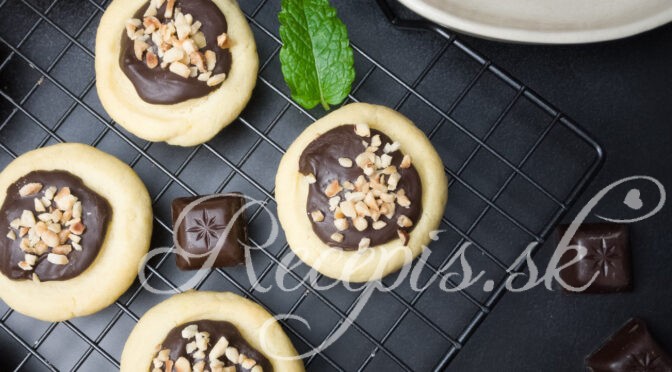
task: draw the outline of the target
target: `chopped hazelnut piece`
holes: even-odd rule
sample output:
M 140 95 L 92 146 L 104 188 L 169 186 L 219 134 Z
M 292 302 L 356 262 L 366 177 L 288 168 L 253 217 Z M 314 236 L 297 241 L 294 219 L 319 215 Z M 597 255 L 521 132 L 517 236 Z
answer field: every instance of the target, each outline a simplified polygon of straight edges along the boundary
M 355 125 L 355 132 L 358 136 L 363 137 L 370 137 L 370 129 L 368 125 L 363 123 L 359 123 Z
M 32 227 L 34 226 L 36 222 L 34 214 L 32 212 L 28 210 L 24 210 L 20 218 L 20 226 L 25 227 Z
M 246 358 L 242 361 L 241 366 L 242 368 L 246 369 L 250 369 L 256 365 L 256 361 L 255 360 L 248 358 Z
M 174 367 L 176 372 L 190 372 L 192 371 L 190 362 L 184 357 L 179 357 L 175 362 Z
M 380 137 L 380 135 L 374 135 L 371 140 L 371 142 L 370 146 L 372 147 L 379 148 L 382 143 Z M 369 147 L 367 146 L 366 146 L 364 147 Z
M 181 331 L 181 336 L 186 339 L 190 339 L 194 337 L 198 331 L 198 326 L 194 324 L 191 325 L 186 327 Z
M 324 221 L 324 216 L 322 212 L 318 210 L 314 210 L 316 211 L 311 212 L 311 217 L 314 222 L 320 222 Z
M 312 174 L 307 174 L 309 175 L 305 175 L 304 178 L 309 184 L 312 184 L 316 182 L 316 179 L 314 175 Z
M 134 40 L 137 27 L 141 26 L 142 22 L 138 19 L 130 19 L 126 21 L 125 25 L 127 36 L 132 40 Z
M 48 247 L 44 242 L 40 241 L 33 247 L 33 252 L 38 256 L 43 254 L 47 252 L 48 251 Z
M 370 216 L 371 214 L 368 207 L 367 206 L 363 201 L 358 201 L 355 205 L 356 214 L 361 217 L 364 216 Z
M 346 218 L 338 218 L 334 220 L 334 224 L 336 228 L 340 231 L 348 230 L 349 224 Z
M 388 190 L 395 190 L 397 187 L 399 179 L 400 181 L 401 175 L 398 173 L 392 173 L 389 178 L 388 181 Z
M 180 48 L 173 47 L 165 52 L 163 56 L 162 62 L 170 64 L 171 63 L 180 61 L 185 55 L 184 50 Z
M 78 201 L 73 206 L 72 213 L 72 217 L 75 219 L 81 219 L 82 215 L 82 203 Z
M 366 230 L 367 226 L 368 228 L 368 223 L 365 217 L 358 217 L 353 220 L 353 224 L 356 229 L 361 232 L 362 231 Z
M 346 217 L 353 218 L 357 217 L 357 211 L 356 213 L 354 202 L 350 201 L 344 201 L 339 204 L 339 206 L 342 212 Z
M 239 355 L 238 349 L 234 347 L 227 347 L 225 351 L 225 354 L 228 360 L 234 363 L 238 363 L 237 362 Z
M 409 198 L 405 195 L 399 195 L 398 193 L 397 198 L 397 203 L 401 206 L 405 208 L 409 208 L 411 204 L 411 202 Z
M 192 39 L 195 43 L 199 49 L 204 48 L 207 44 L 204 33 L 199 31 L 192 35 Z M 192 30 L 194 26 L 192 23 Z
M 331 240 L 338 242 L 342 242 L 344 238 L 345 237 L 341 234 L 339 233 L 335 233 L 330 236 Z
M 409 235 L 406 231 L 402 230 L 397 230 L 398 235 L 403 245 L 407 245 L 409 240 Z
M 410 167 L 411 165 L 411 159 L 410 155 L 406 154 L 403 158 L 401 163 L 400 164 L 400 168 L 405 169 Z
M 58 245 L 52 249 L 52 253 L 56 254 L 65 255 L 69 254 L 72 250 L 72 246 L 70 245 Z
M 409 227 L 413 226 L 413 222 L 408 217 L 404 215 L 400 215 L 398 218 L 397 222 L 398 226 L 403 227 Z
M 58 233 L 58 237 L 60 244 L 65 244 L 66 240 L 67 241 L 71 234 L 69 230 L 65 229 Z M 74 234 L 73 236 L 75 236 Z
M 70 210 L 66 210 L 61 216 L 60 224 L 61 223 L 67 225 L 72 225 L 72 222 L 70 222 L 72 218 L 72 211 Z
M 71 225 L 70 224 L 69 231 L 72 233 L 76 235 L 82 235 L 86 228 L 86 226 L 80 222 L 77 222 Z
M 32 266 L 34 266 L 36 262 L 37 258 L 37 256 L 32 254 L 25 254 L 24 259 L 25 262 Z
M 400 147 L 400 143 L 398 142 L 394 142 L 390 144 L 390 143 L 385 144 L 384 149 L 384 153 L 392 153 L 397 151 Z
M 220 338 L 215 344 L 212 348 L 208 356 L 210 360 L 214 360 L 217 359 L 223 355 L 224 355 L 229 344 L 228 340 L 224 337 L 220 337 Z
M 169 65 L 169 70 L 174 73 L 184 78 L 188 78 L 189 77 L 191 72 L 187 65 L 184 64 L 180 62 L 174 62 Z
M 175 4 L 175 0 L 167 0 L 166 9 L 165 7 L 164 17 L 167 18 L 172 18 Z
M 33 228 L 34 233 L 38 236 L 40 236 L 45 232 L 47 231 L 47 226 L 44 222 L 40 221 L 41 222 L 37 222 Z
M 145 51 L 149 48 L 149 44 L 148 44 L 144 41 L 139 39 L 135 39 L 137 40 L 134 40 L 134 53 L 136 58 L 141 61 L 143 60 L 143 55 Z
M 197 346 L 198 350 L 206 350 L 208 346 L 209 342 L 209 333 L 207 332 L 199 332 L 195 334 L 195 339 Z
M 8 232 L 6 236 L 11 240 L 16 240 L 16 235 L 14 231 L 12 230 L 8 231 Z
M 329 199 L 329 206 L 330 211 L 335 211 L 339 204 L 341 199 L 340 196 L 334 196 Z
M 76 251 L 80 251 L 82 250 L 82 246 L 78 243 L 74 242 L 71 243 L 73 244 L 71 244 L 74 250 L 75 249 Z
M 68 263 L 69 261 L 67 257 L 66 256 L 52 253 L 47 254 L 47 259 L 50 263 L 58 265 L 64 265 Z
M 157 8 L 153 6 L 150 5 L 146 10 L 143 16 L 147 17 L 151 16 L 155 16 L 157 13 Z
M 10 227 L 14 229 L 18 229 L 20 226 L 20 219 L 18 218 L 13 220 L 10 223 Z
M 195 51 L 189 54 L 190 60 L 191 63 L 195 65 L 198 69 L 198 71 L 202 73 L 207 71 L 207 68 L 205 62 L 205 58 L 203 54 L 199 52 Z
M 212 72 L 208 71 L 200 74 L 197 79 L 200 81 L 207 82 L 207 81 L 210 77 Z
M 161 361 L 166 362 L 169 360 L 170 350 L 171 349 L 163 349 L 158 352 L 157 359 Z
M 45 212 L 46 210 L 44 205 L 40 199 L 36 198 L 34 200 L 34 208 L 36 212 Z
M 258 365 L 258 364 L 252 368 L 250 372 L 263 372 L 263 367 L 260 366 L 262 365 Z
M 187 349 L 187 354 L 190 354 L 197 350 L 196 343 L 196 341 L 191 341 L 191 342 L 186 345 L 188 346 L 185 346 L 186 351 Z
M 204 372 L 206 364 L 205 365 L 205 361 L 201 360 L 193 365 L 193 367 L 192 371 L 195 372 Z
M 348 168 L 352 167 L 353 163 L 351 159 L 345 158 L 339 158 L 338 160 L 339 164 L 343 167 Z
M 217 37 L 217 45 L 221 48 L 225 50 L 228 39 L 228 35 L 225 33 L 223 33 L 218 36 Z
M 372 226 L 374 230 L 379 230 L 383 228 L 387 225 L 387 223 L 383 221 L 377 221 L 373 223 Z
M 59 236 L 55 233 L 49 230 L 46 230 L 41 236 L 42 241 L 49 247 L 55 247 L 59 245 L 60 245 L 60 241 Z
M 191 25 L 191 34 L 194 35 L 199 31 L 202 25 L 203 24 L 199 21 L 194 21 Z
M 24 261 L 20 261 L 18 264 L 19 268 L 20 268 L 25 271 L 29 271 L 33 269 L 33 268 L 31 265 Z
M 207 80 L 206 84 L 209 86 L 215 86 L 222 83 L 226 78 L 226 74 L 225 73 L 221 73 L 212 76 Z
M 362 238 L 359 243 L 358 248 L 361 249 L 365 249 L 369 247 L 370 245 L 370 239 L 368 238 Z
M 57 189 L 55 186 L 51 186 L 47 188 L 44 194 L 44 197 L 49 200 L 52 200 L 55 195 L 56 191 L 57 193 Z
M 146 54 L 146 65 L 151 69 L 153 69 L 158 66 L 159 62 L 158 57 L 152 51 L 148 51 Z
M 216 65 L 216 55 L 213 51 L 209 50 L 206 50 L 204 54 L 205 55 L 206 63 L 208 71 L 213 71 Z
M 325 195 L 330 198 L 336 195 L 341 191 L 342 191 L 342 187 L 339 184 L 338 180 L 333 180 L 325 190 Z

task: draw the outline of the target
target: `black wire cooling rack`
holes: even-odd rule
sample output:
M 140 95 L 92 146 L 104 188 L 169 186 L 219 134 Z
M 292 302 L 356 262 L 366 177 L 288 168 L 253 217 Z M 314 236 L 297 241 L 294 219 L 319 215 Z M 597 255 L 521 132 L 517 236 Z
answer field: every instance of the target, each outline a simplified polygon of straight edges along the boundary
M 601 166 L 604 156 L 598 144 L 571 120 L 449 32 L 428 22 L 400 20 L 386 2 L 334 1 L 349 30 L 355 52 L 357 79 L 348 101 L 363 101 L 388 105 L 409 116 L 429 136 L 442 157 L 450 182 L 449 202 L 440 228 L 446 231 L 430 247 L 432 254 L 422 263 L 421 285 L 433 277 L 445 280 L 443 268 L 464 241 L 473 243 L 467 257 L 475 272 L 485 270 L 496 286 L 489 292 L 481 284 L 459 292 L 441 292 L 437 281 L 417 292 L 406 282 L 391 292 L 375 293 L 351 328 L 331 347 L 304 361 L 310 371 L 354 370 L 444 370 L 505 292 L 503 284 L 514 261 L 530 242 L 542 242 Z M 151 192 L 155 213 L 153 247 L 171 246 L 169 201 L 179 196 L 237 190 L 275 206 L 273 191 L 275 169 L 284 150 L 305 126 L 325 113 L 319 110 L 306 111 L 292 102 L 279 70 L 278 1 L 239 0 L 254 30 L 262 63 L 259 80 L 252 100 L 240 118 L 209 143 L 189 149 L 142 141 L 115 124 L 103 110 L 96 96 L 93 47 L 97 25 L 107 2 L 102 0 L 0 0 L 0 164 L 4 166 L 17 156 L 34 148 L 65 141 L 88 143 L 123 159 L 139 173 Z M 152 306 L 166 298 L 147 291 L 137 281 L 128 292 L 108 308 L 97 314 L 60 323 L 44 323 L 23 316 L 0 302 L 0 370 L 116 371 L 125 339 L 140 316 Z M 308 319 L 312 328 L 290 321 L 282 323 L 300 353 L 312 349 L 333 333 L 351 312 L 359 295 L 338 286 L 322 291 L 313 287 L 330 283 L 326 278 L 302 279 L 309 268 L 285 262 L 290 251 L 283 237 L 271 247 L 252 253 L 257 279 L 250 283 L 243 268 L 211 271 L 196 287 L 206 290 L 232 291 L 259 302 L 271 312 L 296 314 Z M 155 287 L 176 291 L 187 275 L 176 270 L 172 256 L 163 255 L 148 265 L 147 281 Z M 258 211 L 249 218 L 252 241 L 263 242 L 268 232 L 268 217 Z M 276 279 L 282 273 L 288 291 L 278 289 Z M 392 24 L 406 28 L 428 28 L 434 32 L 400 30 Z M 395 274 L 383 281 L 394 284 Z

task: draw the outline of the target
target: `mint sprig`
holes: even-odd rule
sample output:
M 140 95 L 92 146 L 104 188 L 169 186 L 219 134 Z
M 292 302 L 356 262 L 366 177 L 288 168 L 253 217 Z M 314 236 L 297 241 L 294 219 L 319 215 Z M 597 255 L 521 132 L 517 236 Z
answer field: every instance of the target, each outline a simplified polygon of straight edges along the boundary
M 335 10 L 327 0 L 282 0 L 280 12 L 278 16 L 280 23 L 280 34 L 283 44 L 280 54 L 281 67 L 284 78 L 291 91 L 292 98 L 304 108 L 312 109 L 320 102 L 325 110 L 329 110 L 329 105 L 340 105 L 350 92 L 355 76 L 353 52 L 350 45 L 346 27 L 338 17 Z

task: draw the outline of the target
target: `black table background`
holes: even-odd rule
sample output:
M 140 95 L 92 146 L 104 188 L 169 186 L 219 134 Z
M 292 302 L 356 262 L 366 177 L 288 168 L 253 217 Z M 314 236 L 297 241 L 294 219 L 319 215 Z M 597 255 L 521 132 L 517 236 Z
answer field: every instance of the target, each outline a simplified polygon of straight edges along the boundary
M 657 178 L 667 189 L 669 195 L 672 190 L 672 24 L 646 33 L 620 41 L 574 46 L 521 45 L 483 40 L 465 36 L 459 37 L 544 97 L 591 132 L 603 146 L 607 155 L 603 169 L 564 220 L 568 223 L 591 197 L 608 184 L 628 176 L 645 175 Z M 672 213 L 669 203 L 655 217 L 630 225 L 634 265 L 635 287 L 631 293 L 611 295 L 566 295 L 558 291 L 550 291 L 541 286 L 525 293 L 507 293 L 451 364 L 449 370 L 462 371 L 578 371 L 583 369 L 583 359 L 631 316 L 639 316 L 647 322 L 654 336 L 668 351 L 672 352 Z M 553 240 L 541 248 L 535 260 L 543 269 L 555 247 Z M 605 209 L 625 209 L 616 198 Z

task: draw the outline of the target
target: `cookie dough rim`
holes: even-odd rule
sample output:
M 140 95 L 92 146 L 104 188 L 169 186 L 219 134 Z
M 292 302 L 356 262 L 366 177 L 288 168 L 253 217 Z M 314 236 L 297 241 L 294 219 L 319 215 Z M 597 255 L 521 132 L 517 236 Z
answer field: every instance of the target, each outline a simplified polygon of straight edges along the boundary
M 143 315 L 131 332 L 124 347 L 121 358 L 121 372 L 145 371 L 149 369 L 156 351 L 156 346 L 162 342 L 170 330 L 184 323 L 201 320 L 227 321 L 233 324 L 250 345 L 264 354 L 273 366 L 274 371 L 291 372 L 300 372 L 305 371 L 302 360 L 282 360 L 272 357 L 261 347 L 260 332 L 265 322 L 274 317 L 257 303 L 230 292 L 188 291 L 170 297 L 152 308 Z M 271 339 L 266 344 L 273 347 L 272 353 L 289 357 L 298 355 L 291 341 L 282 328 L 279 323 L 275 322 L 266 329 Z
M 363 282 L 380 279 L 396 271 L 419 255 L 431 239 L 431 234 L 439 225 L 443 215 L 448 193 L 447 180 L 441 159 L 424 133 L 402 114 L 384 106 L 361 103 L 354 103 L 342 107 L 317 121 L 305 129 L 289 148 L 281 160 L 276 178 L 276 199 L 278 207 L 278 216 L 290 248 L 301 260 L 321 273 L 331 278 L 351 282 Z M 414 166 L 419 174 L 423 190 L 422 199 L 423 212 L 409 235 L 408 245 L 404 246 L 399 238 L 386 243 L 368 248 L 362 252 L 354 251 L 346 251 L 326 245 L 313 231 L 306 205 L 308 185 L 303 176 L 299 172 L 299 158 L 306 147 L 322 133 L 341 125 L 365 123 L 374 129 L 380 130 L 393 140 L 400 142 L 402 152 L 410 155 Z
M 232 56 L 232 65 L 226 80 L 214 91 L 203 97 L 191 99 L 171 105 L 160 105 L 147 103 L 140 98 L 130 80 L 124 73 L 119 65 L 119 59 L 122 35 L 125 29 L 125 22 L 148 0 L 114 0 L 104 12 L 97 30 L 95 52 L 96 88 L 102 105 L 112 118 L 130 132 L 139 137 L 149 141 L 158 142 L 164 141 L 170 144 L 184 146 L 192 146 L 207 142 L 225 127 L 233 122 L 247 105 L 257 80 L 258 66 L 258 57 L 254 37 L 244 15 L 235 0 L 211 0 L 222 12 L 226 17 L 229 37 L 233 44 L 230 49 Z
M 37 283 L 30 280 L 17 281 L 0 274 L 0 297 L 13 309 L 23 314 L 45 321 L 61 321 L 94 313 L 111 304 L 127 290 L 135 279 L 140 261 L 149 249 L 152 227 L 152 209 L 148 192 L 141 180 L 129 166 L 112 156 L 87 145 L 79 144 L 59 144 L 28 152 L 15 159 L 0 174 L 0 203 L 4 203 L 8 186 L 31 171 L 65 170 L 81 178 L 86 186 L 108 200 L 112 209 L 112 218 L 108 223 L 107 233 L 98 255 L 88 268 L 76 277 L 62 281 L 50 281 Z M 61 163 L 55 159 L 66 159 Z

